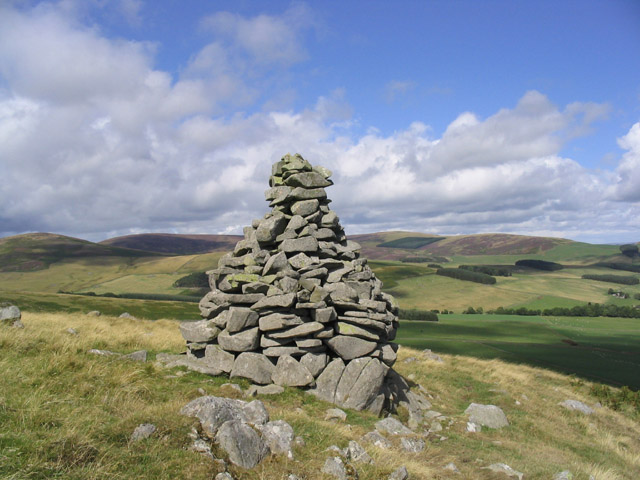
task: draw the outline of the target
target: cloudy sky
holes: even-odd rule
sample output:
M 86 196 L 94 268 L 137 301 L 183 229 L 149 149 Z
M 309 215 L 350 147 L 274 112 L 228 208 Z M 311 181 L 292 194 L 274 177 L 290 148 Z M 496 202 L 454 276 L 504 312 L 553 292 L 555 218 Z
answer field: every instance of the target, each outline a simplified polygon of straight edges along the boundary
M 640 3 L 635 0 L 437 1 L 328 0 L 324 2 L 156 0 L 62 0 L 58 1 L 0 0 L 0 236 L 39 231 L 61 233 L 96 241 L 133 232 L 235 233 L 268 210 L 263 196 L 272 163 L 286 153 L 301 152 L 309 161 L 333 169 L 335 185 L 327 191 L 348 234 L 401 229 L 439 234 L 494 232 L 557 236 L 596 243 L 640 241 Z

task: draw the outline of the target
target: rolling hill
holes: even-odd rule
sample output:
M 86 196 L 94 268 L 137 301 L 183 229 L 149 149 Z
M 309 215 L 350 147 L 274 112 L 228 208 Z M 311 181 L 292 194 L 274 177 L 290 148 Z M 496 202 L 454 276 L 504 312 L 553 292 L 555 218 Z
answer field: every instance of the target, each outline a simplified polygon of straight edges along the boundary
M 242 237 L 233 235 L 190 235 L 159 233 L 150 233 L 146 234 L 140 234 L 117 237 L 105 240 L 99 243 L 102 245 L 159 253 L 175 255 L 185 255 L 200 254 L 220 250 L 228 251 L 233 249 L 235 245 Z

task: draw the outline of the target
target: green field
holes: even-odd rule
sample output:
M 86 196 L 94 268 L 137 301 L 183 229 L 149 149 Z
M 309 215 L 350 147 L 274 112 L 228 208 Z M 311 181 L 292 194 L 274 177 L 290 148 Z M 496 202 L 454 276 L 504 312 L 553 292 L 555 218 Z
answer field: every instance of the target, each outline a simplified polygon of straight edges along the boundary
M 516 363 L 522 363 L 554 370 L 617 386 L 626 385 L 640 390 L 640 321 L 636 319 L 611 318 L 549 317 L 530 317 L 503 315 L 440 315 L 440 322 L 402 321 L 396 341 L 400 344 L 420 349 L 429 348 L 436 352 L 490 359 L 494 358 Z

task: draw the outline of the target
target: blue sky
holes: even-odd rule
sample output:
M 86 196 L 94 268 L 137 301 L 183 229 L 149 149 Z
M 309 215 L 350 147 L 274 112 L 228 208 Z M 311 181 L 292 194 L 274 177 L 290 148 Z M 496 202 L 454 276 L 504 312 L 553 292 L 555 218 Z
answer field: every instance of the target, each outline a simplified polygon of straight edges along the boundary
M 33 231 L 51 231 L 97 240 L 116 235 L 153 231 L 184 233 L 240 233 L 242 226 L 267 212 L 262 196 L 271 163 L 290 150 L 333 170 L 336 184 L 328 192 L 348 234 L 399 229 L 441 234 L 496 232 L 557 236 L 587 241 L 619 243 L 640 240 L 640 3 L 636 1 L 328 1 L 318 2 L 81 0 L 41 1 L 0 2 L 0 172 L 6 181 L 0 195 L 0 236 Z

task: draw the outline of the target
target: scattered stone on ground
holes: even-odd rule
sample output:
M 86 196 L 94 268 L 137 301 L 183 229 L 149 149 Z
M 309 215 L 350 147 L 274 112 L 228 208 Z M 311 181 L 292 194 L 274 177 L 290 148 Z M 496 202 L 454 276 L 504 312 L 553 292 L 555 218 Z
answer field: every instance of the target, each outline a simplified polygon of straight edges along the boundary
M 215 480 L 234 480 L 234 479 L 230 473 L 226 472 L 221 472 L 216 475 Z
M 576 410 L 582 413 L 589 415 L 594 413 L 593 409 L 584 403 L 580 401 L 571 399 L 568 399 L 558 404 L 565 408 L 571 410 Z
M 94 311 L 90 311 L 86 314 L 89 316 L 101 316 L 101 312 L 97 310 L 92 310 Z
M 379 448 L 384 449 L 390 449 L 392 446 L 391 442 L 377 431 L 371 431 L 364 435 L 361 439 L 365 442 L 370 443 Z
M 395 470 L 389 475 L 388 480 L 406 480 L 410 477 L 409 476 L 408 472 L 405 466 L 401 466 Z
M 336 408 L 327 409 L 324 419 L 330 421 L 334 420 L 339 421 L 345 422 L 347 418 L 347 414 L 343 410 Z
M 361 463 L 372 464 L 373 462 L 372 458 L 365 450 L 360 444 L 353 440 L 350 440 L 348 446 L 346 450 L 346 457 L 351 460 L 355 463 Z
M 252 397 L 258 395 L 276 395 L 284 392 L 284 387 L 273 384 L 264 386 L 262 385 L 252 385 L 245 391 L 245 396 Z
M 565 470 L 566 471 L 559 472 L 555 474 L 552 478 L 552 480 L 573 480 L 573 475 L 571 471 Z
M 426 445 L 425 440 L 420 438 L 404 437 L 400 438 L 401 444 L 401 448 L 405 451 L 411 453 L 418 453 L 424 450 Z
M 124 358 L 134 361 L 142 362 L 146 362 L 147 358 L 147 351 L 145 350 L 138 350 L 140 351 L 136 351 L 129 354 L 123 355 L 123 359 Z
M 334 477 L 340 480 L 348 480 L 346 465 L 340 457 L 329 457 L 325 462 L 322 469 L 322 473 L 325 473 Z
M 481 432 L 482 427 L 479 425 L 475 423 L 471 422 L 467 422 L 466 426 L 466 430 L 469 432 L 476 433 Z
M 70 335 L 78 335 L 78 333 L 76 329 L 69 327 L 71 328 L 68 328 L 64 331 Z
M 443 467 L 443 469 L 451 471 L 455 473 L 460 473 L 460 472 L 456 465 L 452 462 L 449 463 Z
M 127 312 L 125 312 L 121 314 L 120 313 L 119 318 L 122 318 L 135 319 L 133 320 L 137 319 L 136 317 Z
M 122 356 L 122 354 L 115 352 L 113 352 L 108 350 L 94 349 L 89 349 L 87 353 L 95 355 L 104 356 Z
M 248 403 L 242 400 L 211 396 L 203 396 L 193 400 L 183 407 L 180 413 L 187 416 L 194 417 L 199 420 L 202 433 L 210 440 L 214 440 L 227 455 L 230 461 L 236 465 L 249 469 L 254 467 L 270 454 L 284 454 L 289 458 L 293 458 L 292 447 L 295 437 L 292 427 L 283 420 L 269 421 L 269 415 L 263 403 L 257 399 Z
M 434 361 L 439 363 L 443 363 L 443 362 L 442 358 L 438 355 L 434 353 L 433 353 L 431 349 L 424 349 L 422 353 L 428 360 Z
M 388 417 L 375 423 L 375 429 L 382 433 L 384 432 L 393 435 L 410 435 L 415 433 L 400 422 L 400 421 L 392 417 Z
M 156 425 L 148 423 L 146 424 L 142 424 L 137 427 L 132 434 L 130 440 L 133 441 L 138 441 L 149 438 L 156 430 Z
M 502 473 L 510 477 L 517 478 L 518 480 L 522 480 L 524 477 L 523 473 L 515 470 L 507 464 L 501 463 L 496 463 L 484 468 L 492 471 L 498 473 Z
M 2 302 L 0 305 L 0 324 L 4 325 L 8 325 L 17 328 L 24 328 L 24 325 L 21 320 L 21 313 L 20 309 L 16 306 L 6 302 Z
M 471 403 L 465 411 L 465 414 L 469 415 L 469 422 L 495 429 L 503 428 L 509 425 L 507 418 L 502 409 L 494 405 L 486 405 Z

